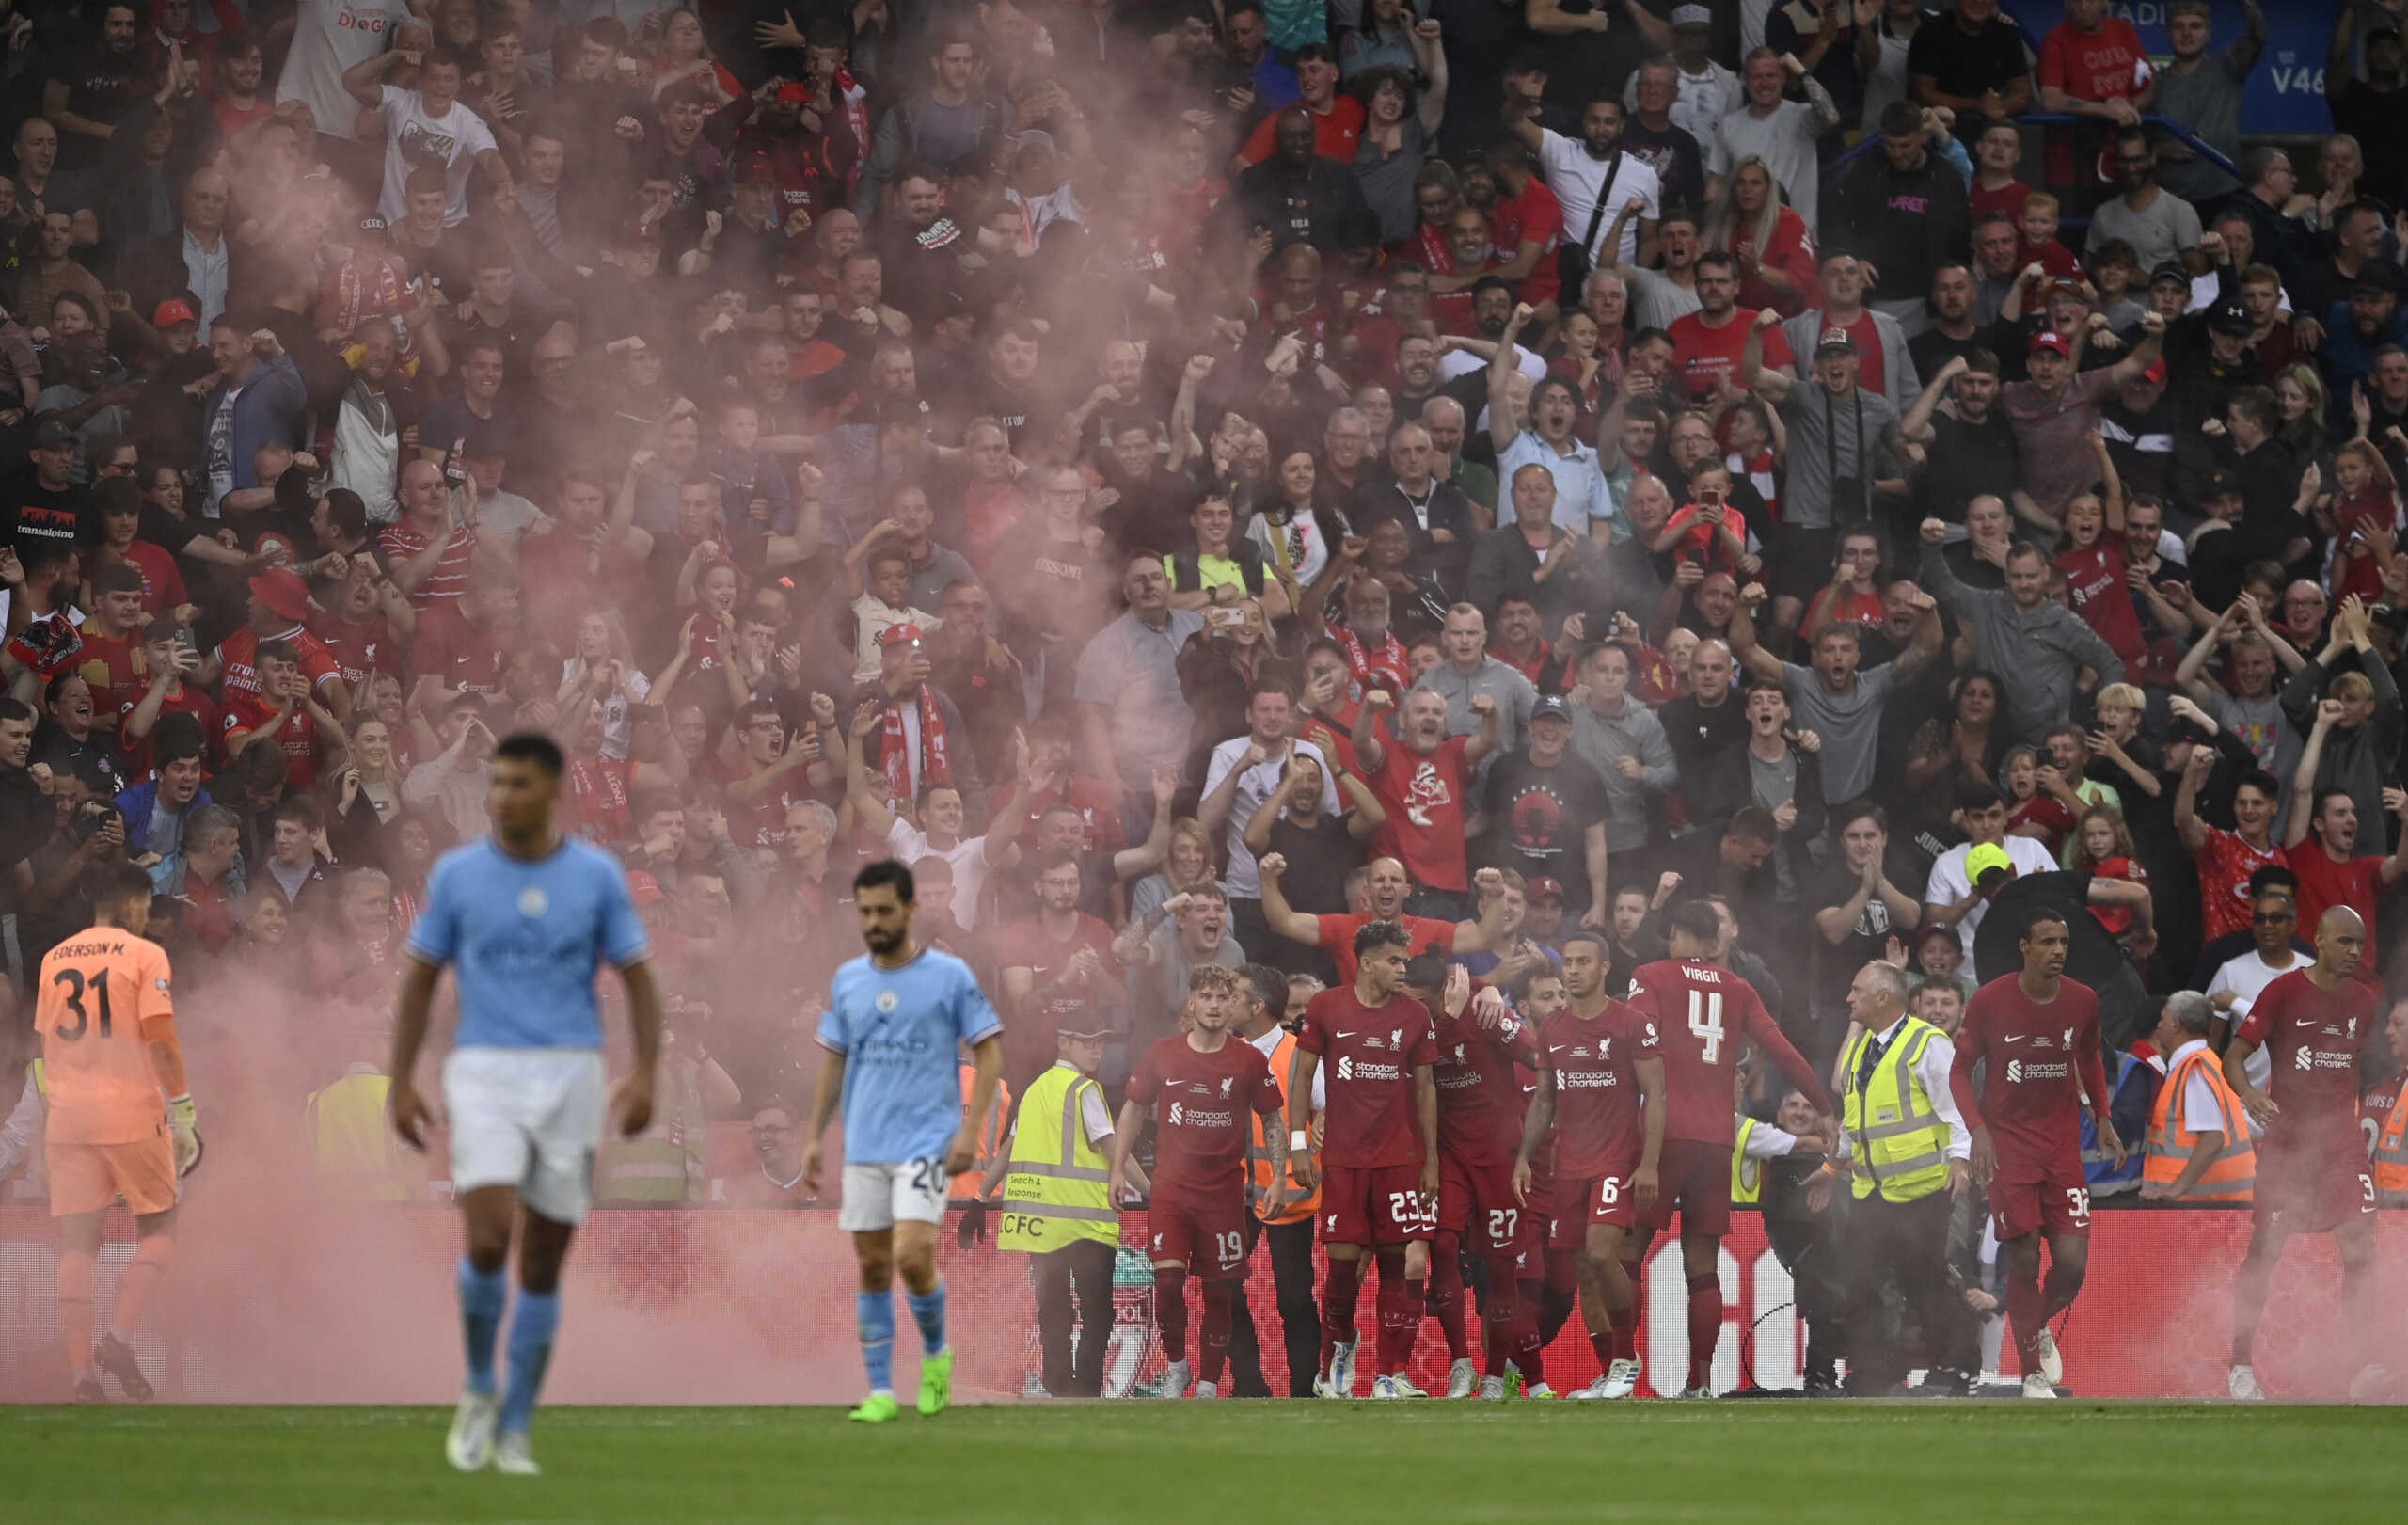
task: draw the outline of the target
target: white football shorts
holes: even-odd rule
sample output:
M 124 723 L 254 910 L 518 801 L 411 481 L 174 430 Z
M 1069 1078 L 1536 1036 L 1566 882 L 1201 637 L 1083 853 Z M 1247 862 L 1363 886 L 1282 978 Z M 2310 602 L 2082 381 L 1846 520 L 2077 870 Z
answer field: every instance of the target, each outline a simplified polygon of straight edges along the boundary
M 559 1223 L 579 1224 L 593 1206 L 594 1160 L 605 1130 L 606 1085 L 603 1058 L 597 1051 L 474 1047 L 453 1050 L 443 1066 L 443 1088 L 450 1137 L 452 1178 L 456 1193 L 492 1185 L 513 1185 L 528 1210 Z
M 867 1164 L 848 1162 L 844 1166 L 839 1227 L 846 1231 L 862 1232 L 891 1229 L 897 1220 L 941 1225 L 947 1206 L 950 1181 L 941 1158 L 933 1156 L 893 1164 Z

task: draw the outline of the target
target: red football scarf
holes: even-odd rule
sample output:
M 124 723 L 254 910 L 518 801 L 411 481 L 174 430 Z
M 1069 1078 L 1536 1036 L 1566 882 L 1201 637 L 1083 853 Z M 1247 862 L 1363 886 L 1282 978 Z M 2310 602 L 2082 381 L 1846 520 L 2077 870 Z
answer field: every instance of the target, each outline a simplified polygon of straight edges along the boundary
M 923 683 L 918 694 L 918 713 L 921 746 L 919 762 L 922 786 L 951 784 L 948 738 L 932 690 Z M 911 783 L 910 753 L 901 705 L 890 702 L 884 712 L 882 759 L 890 799 L 908 804 L 916 798 Z
M 1347 629 L 1340 632 L 1354 678 L 1362 690 L 1381 689 L 1401 690 L 1409 668 L 1407 650 L 1390 630 L 1375 653 L 1367 651 L 1363 643 L 1354 631 Z

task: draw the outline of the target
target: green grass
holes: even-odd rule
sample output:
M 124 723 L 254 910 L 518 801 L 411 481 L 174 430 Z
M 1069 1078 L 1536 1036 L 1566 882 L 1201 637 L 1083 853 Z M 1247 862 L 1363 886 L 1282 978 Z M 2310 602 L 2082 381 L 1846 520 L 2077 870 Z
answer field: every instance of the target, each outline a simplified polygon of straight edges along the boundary
M 1751 1402 L 1602 1405 L 1132 1403 L 970 1407 L 865 1432 L 829 1408 L 557 1408 L 538 1416 L 539 1481 L 452 1474 L 440 1456 L 448 1412 L 423 1408 L 24 1408 L 0 1411 L 0 1518 L 15 1521 L 1110 1521 L 1376 1520 L 1399 1524 L 1574 1519 L 1882 1522 L 1951 1518 L 1934 1501 L 1960 1499 L 1966 1517 L 2122 1514 L 2160 1520 L 2371 1518 L 2396 1510 L 2408 1471 L 2408 1427 L 2396 1409 L 2101 1404 Z

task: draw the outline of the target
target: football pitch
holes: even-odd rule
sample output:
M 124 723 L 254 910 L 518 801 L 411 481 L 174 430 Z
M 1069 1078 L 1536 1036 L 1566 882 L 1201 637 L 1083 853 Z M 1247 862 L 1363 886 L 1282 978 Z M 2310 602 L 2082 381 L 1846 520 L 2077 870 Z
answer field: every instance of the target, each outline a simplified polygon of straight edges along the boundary
M 2395 1408 L 2093 1404 L 1740 1401 L 1620 1404 L 1148 1402 L 963 1406 L 930 1422 L 909 1413 L 876 1431 L 846 1424 L 840 1409 L 565 1407 L 542 1411 L 534 1433 L 546 1477 L 455 1476 L 441 1459 L 448 1409 L 384 1407 L 132 1407 L 0 1409 L 1 1519 L 30 1521 L 1101 1521 L 1267 1518 L 1396 1522 L 1558 1519 L 1869 1521 L 2041 1511 L 2088 1517 L 2121 1501 L 2154 1520 L 2369 1518 L 2394 1512 L 2408 1482 L 2408 1418 Z

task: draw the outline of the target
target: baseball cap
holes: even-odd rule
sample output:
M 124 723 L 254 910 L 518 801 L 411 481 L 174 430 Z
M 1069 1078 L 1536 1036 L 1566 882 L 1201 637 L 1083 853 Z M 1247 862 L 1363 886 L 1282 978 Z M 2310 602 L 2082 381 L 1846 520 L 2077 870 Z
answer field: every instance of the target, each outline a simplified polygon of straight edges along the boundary
M 1686 4 L 1674 8 L 1671 14 L 1670 24 L 1675 28 L 1691 25 L 1711 27 L 1713 20 L 1712 13 L 1707 6 L 1696 4 Z
M 878 638 L 878 643 L 881 648 L 919 643 L 924 638 L 921 628 L 916 622 L 906 621 L 885 629 Z
M 388 225 L 386 219 L 380 215 L 372 213 L 361 217 L 357 225 L 358 231 L 369 234 L 381 234 L 388 231 Z
M 657 222 L 646 222 L 640 219 L 630 221 L 622 228 L 620 242 L 622 246 L 647 245 L 657 245 L 662 242 L 660 228 Z
M 2078 281 L 2064 278 L 2060 278 L 2050 283 L 2044 294 L 2045 298 L 2052 299 L 2060 295 L 2067 295 L 2087 303 L 2090 295 Z
M 657 878 L 649 872 L 632 869 L 626 877 L 630 899 L 639 910 L 662 902 L 665 897 Z
M 1551 899 L 1560 902 L 1566 898 L 1564 888 L 1557 879 L 1549 876 L 1537 876 L 1527 880 L 1525 887 L 1526 900 L 1533 902 L 1543 899 Z
M 2210 331 L 2228 335 L 2244 336 L 2254 332 L 2256 326 L 2246 307 L 2237 301 L 2226 301 L 2218 304 L 2210 310 L 2207 322 Z
M 2036 354 L 2045 350 L 2052 352 L 2061 357 L 2069 357 L 2069 343 L 2065 337 L 2053 331 L 2042 331 L 2035 335 L 2031 341 L 2028 353 Z
M 807 103 L 810 99 L 809 86 L 801 82 L 796 81 L 783 85 L 773 98 L 776 102 L 791 103 Z
M 2191 283 L 2192 278 L 2188 270 L 2179 260 L 2169 259 L 2157 264 L 2150 273 L 2148 284 L 2153 286 L 2161 282 L 2170 281 L 2187 288 Z
M 78 439 L 72 427 L 55 419 L 46 419 L 39 424 L 36 436 L 36 448 L 49 450 L 72 448 Z
M 2399 289 L 2397 281 L 2388 274 L 2385 265 L 2369 262 L 2351 281 L 2349 291 L 2353 295 L 2363 293 L 2374 294 L 2396 294 Z
M 2144 378 L 2148 382 L 2155 385 L 2164 385 L 2169 372 L 2162 355 L 2143 372 Z
M 2226 496 L 2236 496 L 2241 493 L 2241 487 L 2236 474 L 2227 469 L 2216 469 L 2209 473 L 2200 491 L 2201 500 Z
M 1832 351 L 1841 351 L 1851 354 L 1859 353 L 1857 343 L 1848 330 L 1836 326 L 1822 329 L 1816 347 L 1817 356 Z
M 280 617 L 299 621 L 306 619 L 309 610 L 309 597 L 307 586 L 297 573 L 286 567 L 276 566 L 249 579 L 247 585 L 250 592 L 262 605 Z
M 177 298 L 169 298 L 159 303 L 154 310 L 150 326 L 157 329 L 165 329 L 179 324 L 198 323 L 198 314 L 188 303 Z
M 1550 718 L 1570 723 L 1573 717 L 1567 701 L 1561 695 L 1543 695 L 1534 702 L 1530 717 L 1533 722 L 1540 718 Z
M 1973 846 L 1968 853 L 1964 869 L 1969 881 L 1978 887 L 1992 873 L 2004 873 L 2012 878 L 2014 872 L 2012 861 L 2002 845 L 1986 843 Z

